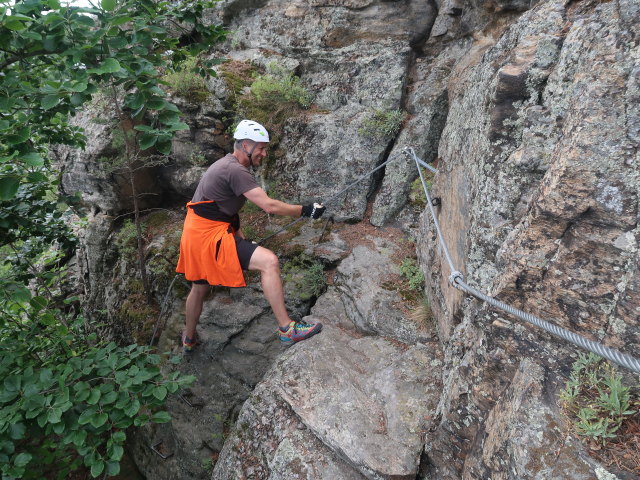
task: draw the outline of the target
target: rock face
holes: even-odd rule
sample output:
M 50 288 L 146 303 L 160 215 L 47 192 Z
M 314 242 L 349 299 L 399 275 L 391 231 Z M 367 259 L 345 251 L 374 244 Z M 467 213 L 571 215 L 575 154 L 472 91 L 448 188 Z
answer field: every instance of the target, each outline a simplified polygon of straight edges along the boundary
M 443 205 L 438 214 L 455 266 L 465 274 L 468 283 L 524 310 L 556 322 L 564 327 L 632 354 L 638 351 L 638 175 L 637 128 L 639 116 L 638 96 L 638 48 L 631 25 L 638 19 L 638 2 L 611 4 L 584 4 L 542 3 L 521 17 L 472 62 L 459 62 L 449 81 L 449 111 L 439 146 L 439 173 L 433 186 Z M 570 453 L 558 433 L 559 417 L 547 395 L 557 393 L 562 375 L 576 354 L 575 348 L 466 298 L 446 284 L 449 268 L 434 242 L 420 242 L 423 261 L 429 266 L 428 292 L 438 313 L 440 338 L 446 343 L 446 385 L 439 409 L 441 422 L 426 446 L 432 478 L 493 478 L 512 471 L 515 478 L 565 478 L 568 469 L 572 478 L 595 478 L 589 459 Z M 432 238 L 432 222 L 424 216 L 424 238 Z M 517 447 L 524 436 L 532 441 L 527 449 Z M 534 459 L 530 451 L 542 448 L 545 453 Z M 508 426 L 509 422 L 522 426 L 518 434 Z
M 359 330 L 367 333 L 392 337 L 405 343 L 412 344 L 430 339 L 431 332 L 424 323 L 407 318 L 407 314 L 396 306 L 403 303 L 400 293 L 395 289 L 389 274 L 399 274 L 399 269 L 389 258 L 395 248 L 393 244 L 379 240 L 377 245 L 372 248 L 362 245 L 355 247 L 350 255 L 341 262 L 336 272 L 336 291 L 343 304 L 347 317 L 351 319 Z
M 244 406 L 240 414 L 235 432 L 225 443 L 219 462 L 214 470 L 213 479 L 260 478 L 304 479 L 319 478 L 377 479 L 416 478 L 422 447 L 422 436 L 435 406 L 433 402 L 440 387 L 438 348 L 421 344 L 407 348 L 378 337 L 355 338 L 329 325 L 317 336 L 296 346 L 280 357 Z M 310 438 L 314 441 L 302 443 Z
M 274 61 L 299 75 L 302 84 L 314 94 L 314 108 L 284 124 L 280 146 L 283 152 L 272 170 L 298 201 L 331 199 L 329 211 L 337 222 L 368 222 L 380 228 L 349 243 L 344 231 L 304 231 L 290 244 L 322 260 L 332 282 L 310 312 L 328 325 L 323 333 L 284 352 L 276 342 L 271 314 L 255 282 L 247 289 L 221 294 L 207 303 L 201 327 L 206 344 L 179 368 L 199 379 L 189 392 L 169 402 L 173 423 L 145 431 L 134 446 L 134 457 L 149 479 L 212 477 L 205 466 L 218 456 L 213 479 L 586 479 L 604 478 L 601 468 L 568 433 L 556 401 L 578 349 L 461 293 L 447 283 L 450 270 L 428 211 L 419 203 L 406 204 L 418 170 L 401 152 L 410 145 L 419 157 L 438 166 L 431 193 L 442 201 L 436 212 L 455 268 L 464 274 L 467 283 L 499 299 L 607 345 L 637 355 L 640 345 L 640 263 L 639 234 L 640 54 L 637 34 L 640 6 L 636 0 L 605 2 L 524 1 L 324 0 L 225 0 L 211 11 L 212 21 L 223 20 L 234 33 L 218 54 L 264 66 Z M 211 100 L 198 106 L 183 105 L 191 129 L 175 139 L 173 163 L 155 171 L 168 205 L 189 198 L 203 168 L 229 149 L 226 118 L 233 96 L 218 79 L 210 83 Z M 112 230 L 112 215 L 124 210 L 122 189 L 113 179 L 94 174 L 93 162 L 112 147 L 97 123 L 95 141 L 84 157 L 68 154 L 63 184 L 67 190 L 85 190 L 85 200 L 96 211 L 85 239 L 85 275 L 97 303 L 114 292 L 100 283 L 119 274 L 108 272 L 114 253 L 105 247 Z M 435 322 L 432 326 L 407 313 L 394 282 L 399 276 L 399 243 L 382 234 L 400 223 L 415 244 Z M 366 121 L 375 111 L 404 114 L 398 134 L 364 132 Z M 163 341 L 175 348 L 183 319 L 179 299 Z M 399 158 L 337 199 L 334 194 L 393 155 Z M 176 455 L 160 463 L 147 445 L 161 440 Z M 294 315 L 308 315 L 310 303 L 289 302 Z M 419 222 L 413 222 L 417 208 L 423 210 Z
M 305 201 L 331 198 L 349 184 L 381 162 L 393 139 L 383 133 L 359 134 L 365 121 L 377 110 L 392 112 L 402 108 L 409 67 L 412 56 L 410 45 L 424 37 L 435 17 L 435 9 L 432 3 L 424 0 L 392 2 L 366 0 L 354 2 L 266 2 L 262 8 L 254 9 L 252 5 L 237 2 L 223 3 L 220 16 L 227 19 L 234 34 L 232 45 L 240 45 L 244 53 L 229 51 L 231 57 L 246 58 L 246 52 L 270 52 L 265 55 L 257 55 L 262 63 L 273 61 L 295 67 L 304 85 L 314 94 L 314 103 L 320 111 L 288 122 L 283 141 L 284 155 L 275 167 L 278 172 L 278 182 L 294 186 L 295 198 Z M 363 218 L 366 207 L 366 198 L 375 183 L 371 177 L 332 203 L 336 220 L 358 221 Z M 242 5 L 246 8 L 241 15 L 235 16 Z

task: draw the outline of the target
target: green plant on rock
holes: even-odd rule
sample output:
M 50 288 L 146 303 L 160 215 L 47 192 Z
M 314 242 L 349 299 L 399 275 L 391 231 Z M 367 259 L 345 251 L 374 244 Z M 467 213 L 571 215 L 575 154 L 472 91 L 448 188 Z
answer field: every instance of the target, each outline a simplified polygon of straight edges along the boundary
M 579 355 L 578 359 L 574 364 L 568 381 L 565 388 L 560 393 L 561 404 L 571 423 L 573 430 L 579 435 L 587 438 L 604 446 L 611 440 L 616 438 L 618 431 L 626 419 L 637 412 L 636 406 L 640 404 L 638 399 L 633 397 L 630 388 L 622 384 L 622 378 L 611 364 L 593 353 Z
M 426 205 L 427 200 L 423 185 L 420 177 L 418 176 L 411 184 L 409 194 L 409 201 L 410 203 L 419 207 L 424 208 Z M 423 174 L 427 188 L 431 189 L 433 182 L 433 173 L 426 169 L 423 169 Z
M 380 109 L 372 109 L 362 123 L 362 126 L 357 130 L 361 136 L 375 139 L 380 137 L 387 138 L 392 138 L 398 133 L 404 119 L 404 113 L 400 110 L 393 110 L 387 111 Z
M 244 69 L 233 63 L 234 69 L 231 65 L 221 74 L 233 90 L 235 94 L 234 110 L 236 111 L 235 124 L 230 127 L 231 132 L 240 120 L 247 118 L 254 120 L 264 125 L 270 134 L 270 146 L 269 153 L 264 163 L 268 170 L 274 159 L 283 153 L 278 148 L 281 136 L 286 122 L 299 115 L 311 105 L 313 97 L 302 85 L 299 78 L 286 70 L 271 63 L 264 74 L 255 74 L 255 70 L 250 70 L 245 64 Z M 249 72 L 254 76 L 249 77 L 251 81 L 247 88 Z
M 410 289 L 417 291 L 423 291 L 425 279 L 423 272 L 415 259 L 407 257 L 402 260 L 400 267 L 400 274 L 407 280 Z
M 192 165 L 197 166 L 203 166 L 207 165 L 208 161 L 204 154 L 200 151 L 193 151 L 189 156 L 189 161 Z
M 129 219 L 124 221 L 122 226 L 115 236 L 115 244 L 118 252 L 121 257 L 127 260 L 134 260 L 137 250 L 137 230 L 134 222 Z
M 193 103 L 201 103 L 207 100 L 210 94 L 205 80 L 201 75 L 199 71 L 199 60 L 195 57 L 190 57 L 178 64 L 170 71 L 164 75 L 162 79 L 173 93 Z
M 250 87 L 252 92 L 258 100 L 269 100 L 275 103 L 295 102 L 302 108 L 309 108 L 313 99 L 312 95 L 308 91 L 301 83 L 299 78 L 292 73 L 274 63 L 270 63 L 267 67 L 267 72 L 263 75 L 258 75 Z
M 293 289 L 298 298 L 303 301 L 307 301 L 322 294 L 326 286 L 326 281 L 323 265 L 309 255 L 303 253 L 293 257 L 285 262 L 282 269 L 283 276 L 286 284 Z

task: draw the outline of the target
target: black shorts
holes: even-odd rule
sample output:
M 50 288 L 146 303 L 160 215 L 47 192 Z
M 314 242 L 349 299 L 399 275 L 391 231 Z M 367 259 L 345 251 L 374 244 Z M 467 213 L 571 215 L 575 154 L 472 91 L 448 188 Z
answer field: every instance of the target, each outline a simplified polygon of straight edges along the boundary
M 241 267 L 244 270 L 248 270 L 251 257 L 258 246 L 258 244 L 254 243 L 242 238 L 237 235 L 234 235 L 236 246 L 237 252 Z M 197 280 L 192 283 L 199 284 L 208 284 L 207 280 Z

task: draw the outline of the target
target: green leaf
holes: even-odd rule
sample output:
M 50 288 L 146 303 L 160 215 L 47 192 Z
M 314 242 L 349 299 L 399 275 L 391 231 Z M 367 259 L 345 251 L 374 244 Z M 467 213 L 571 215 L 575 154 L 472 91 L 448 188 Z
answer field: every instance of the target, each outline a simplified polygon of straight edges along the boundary
M 86 95 L 79 93 L 75 93 L 70 96 L 70 103 L 75 106 L 79 106 L 82 105 L 87 97 Z
M 91 465 L 91 474 L 93 478 L 96 478 L 102 474 L 104 470 L 105 466 L 105 464 L 102 460 L 98 460 Z
M 11 299 L 16 302 L 28 302 L 31 298 L 31 292 L 25 287 L 19 286 L 14 284 L 9 290 L 11 293 Z M 6 379 L 5 381 L 5 387 L 6 385 Z
M 110 476 L 115 476 L 119 474 L 120 472 L 120 463 L 118 462 L 107 462 L 106 465 L 106 473 Z
M 78 419 L 78 424 L 83 425 L 88 424 L 96 413 L 95 409 L 90 408 L 82 412 Z
M 17 375 L 12 375 L 5 378 L 3 384 L 4 384 L 4 388 L 8 391 L 17 391 L 21 388 L 22 382 L 22 377 Z
M 120 461 L 123 455 L 124 451 L 123 447 L 119 445 L 112 445 L 112 446 L 109 450 L 108 448 L 108 453 L 110 460 L 115 461 Z
M 18 31 L 22 30 L 26 28 L 25 24 L 19 20 L 11 17 L 7 17 L 3 22 L 3 26 L 10 30 Z
M 134 129 L 138 131 L 149 132 L 155 132 L 155 129 L 147 125 L 138 125 L 134 126 Z
M 47 421 L 52 424 L 55 424 L 61 421 L 62 409 L 58 408 L 52 408 L 48 413 L 47 417 Z
M 188 130 L 190 129 L 189 125 L 183 122 L 174 122 L 176 123 L 166 124 L 170 127 L 170 131 Z
M 111 391 L 102 397 L 101 404 L 104 405 L 114 403 L 118 396 L 118 393 L 115 391 Z
M 118 72 L 121 68 L 121 66 L 119 62 L 114 58 L 107 58 L 102 64 L 100 68 L 105 73 L 113 73 Z
M 140 409 L 141 407 L 139 400 L 135 397 L 130 404 L 124 409 L 125 414 L 130 417 L 132 417 L 136 415 Z
M 171 417 L 167 411 L 161 411 L 153 414 L 151 418 L 152 422 L 157 423 L 166 423 L 171 421 Z
M 165 399 L 167 395 L 167 389 L 163 386 L 158 386 L 153 389 L 153 396 L 157 398 L 157 399 L 161 401 Z
M 13 198 L 16 194 L 20 184 L 20 178 L 13 176 L 0 177 L 0 200 L 9 200 Z
M 106 413 L 98 413 L 93 416 L 92 415 L 90 422 L 93 427 L 98 428 L 100 427 L 106 423 L 108 419 L 108 414 Z
M 87 431 L 85 430 L 79 430 L 74 433 L 72 442 L 77 446 L 80 446 L 84 444 L 87 436 Z
M 14 440 L 19 440 L 23 438 L 26 432 L 26 426 L 22 423 L 16 423 L 10 425 L 9 434 L 10 432 L 10 438 Z
M 58 38 L 54 36 L 46 36 L 43 42 L 44 49 L 50 52 L 54 52 L 57 48 L 58 44 Z
M 129 108 L 133 110 L 140 108 L 144 103 L 144 99 L 145 101 L 144 95 L 140 92 L 138 92 L 133 94 L 129 94 L 125 96 L 124 104 Z
M 145 414 L 138 416 L 134 418 L 134 423 L 133 421 L 134 426 L 138 427 L 146 425 L 149 421 L 149 416 Z
M 66 427 L 65 423 L 63 422 L 59 422 L 53 425 L 53 432 L 57 435 L 61 435 L 64 431 Z
M 6 138 L 8 145 L 16 145 L 24 142 L 28 140 L 31 135 L 31 131 L 29 127 L 23 127 L 15 133 L 7 136 Z
M 27 453 L 20 453 L 15 458 L 13 463 L 18 467 L 25 467 L 32 459 L 32 455 Z
M 31 298 L 29 302 L 36 312 L 38 312 L 43 309 L 47 306 L 48 302 L 46 298 L 40 296 L 36 296 L 36 297 Z
M 90 17 L 86 15 L 80 15 L 75 18 L 75 19 L 78 23 L 91 27 L 95 26 L 95 21 Z
M 165 109 L 168 104 L 169 106 L 169 104 L 165 99 L 159 98 L 153 98 L 147 102 L 146 107 L 152 110 L 160 110 Z
M 112 11 L 115 9 L 116 5 L 116 0 L 101 0 L 101 6 L 104 10 L 108 11 Z
M 161 122 L 166 125 L 169 125 L 180 122 L 180 114 L 177 112 L 172 111 L 168 110 L 165 110 L 159 114 L 158 119 Z
M 92 389 L 89 396 L 87 400 L 86 400 L 88 404 L 93 405 L 97 404 L 101 396 L 101 391 L 97 388 L 93 388 L 95 389 Z
M 156 144 L 156 149 L 161 153 L 164 155 L 168 155 L 171 153 L 172 149 L 172 145 L 171 138 L 165 138 L 159 138 Z
M 20 156 L 19 159 L 31 166 L 41 166 L 45 163 L 43 158 L 39 153 L 35 152 L 30 152 L 30 153 Z
M 72 86 L 70 90 L 74 92 L 84 92 L 86 89 L 87 91 L 88 86 L 86 82 L 77 82 Z
M 115 26 L 121 25 L 130 21 L 132 21 L 132 17 L 126 16 L 127 15 L 123 15 L 121 16 L 117 16 L 112 20 L 111 24 Z
M 59 103 L 61 99 L 59 95 L 50 94 L 44 96 L 41 101 L 41 105 L 44 110 L 48 110 L 54 107 Z
M 139 142 L 139 146 L 141 150 L 145 150 L 152 147 L 153 146 L 157 143 L 158 138 L 159 137 L 153 134 L 145 133 L 140 137 Z

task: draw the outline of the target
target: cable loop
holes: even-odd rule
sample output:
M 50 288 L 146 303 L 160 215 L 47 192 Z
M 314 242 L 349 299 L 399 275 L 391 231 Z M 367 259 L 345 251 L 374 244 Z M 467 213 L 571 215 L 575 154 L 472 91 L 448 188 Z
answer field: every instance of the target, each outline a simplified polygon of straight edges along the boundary
M 464 282 L 464 277 L 462 273 L 458 271 L 455 271 L 451 273 L 451 274 L 448 278 L 449 283 L 456 288 L 462 290 L 458 282 Z

